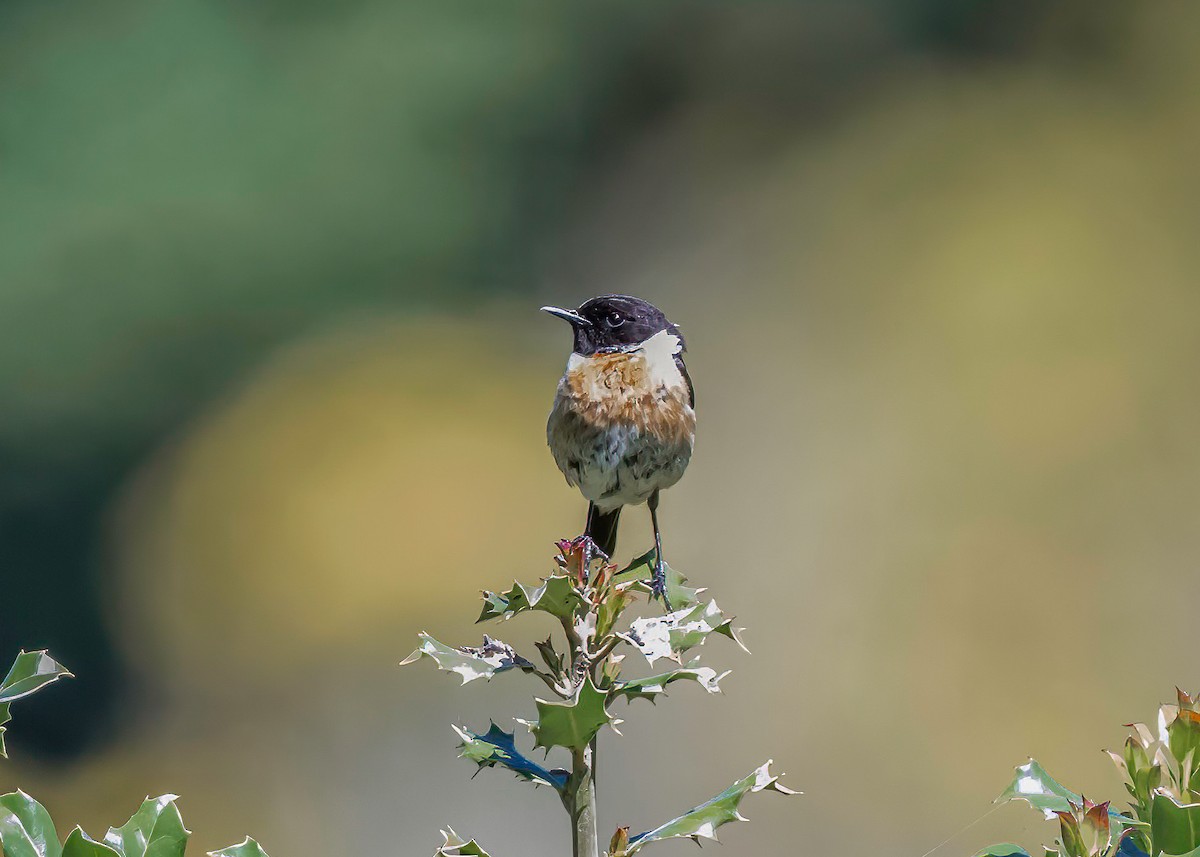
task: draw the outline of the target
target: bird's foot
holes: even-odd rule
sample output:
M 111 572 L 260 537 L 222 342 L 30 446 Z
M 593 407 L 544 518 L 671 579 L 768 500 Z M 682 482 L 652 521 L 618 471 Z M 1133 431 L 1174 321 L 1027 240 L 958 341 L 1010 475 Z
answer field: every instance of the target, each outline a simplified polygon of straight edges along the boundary
M 601 549 L 591 537 L 586 535 L 583 537 L 586 555 L 589 561 L 600 558 L 606 561 L 612 559 L 605 551 Z
M 590 536 L 585 535 L 581 537 L 583 550 L 582 563 L 580 574 L 583 583 L 589 583 L 589 571 L 594 561 L 600 559 L 603 563 L 607 563 L 611 559 L 608 554 L 603 551 Z
M 665 564 L 660 557 L 656 562 L 652 576 L 651 581 L 652 598 L 660 597 L 667 612 L 671 612 L 671 606 L 666 591 L 667 585 Z

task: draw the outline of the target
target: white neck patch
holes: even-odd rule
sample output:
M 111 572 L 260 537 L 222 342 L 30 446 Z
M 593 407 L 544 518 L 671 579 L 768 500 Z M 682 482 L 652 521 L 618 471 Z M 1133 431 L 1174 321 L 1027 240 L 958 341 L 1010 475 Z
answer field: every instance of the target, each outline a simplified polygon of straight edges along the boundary
M 646 362 L 650 382 L 653 387 L 664 386 L 670 388 L 676 388 L 685 382 L 674 357 L 682 351 L 682 343 L 679 337 L 664 330 L 655 334 L 631 353 L 640 354 Z
M 679 378 L 680 374 L 674 358 L 682 349 L 682 343 L 679 337 L 664 330 L 655 334 L 643 343 L 638 350 L 642 352 L 650 367 L 652 375 L 665 380 Z
M 629 348 L 625 353 L 635 356 L 640 356 L 646 363 L 651 384 L 672 387 L 684 383 L 684 379 L 675 361 L 675 356 L 682 351 L 682 342 L 679 337 L 663 329 L 638 346 Z M 568 360 L 568 371 L 575 370 L 590 359 L 573 351 Z

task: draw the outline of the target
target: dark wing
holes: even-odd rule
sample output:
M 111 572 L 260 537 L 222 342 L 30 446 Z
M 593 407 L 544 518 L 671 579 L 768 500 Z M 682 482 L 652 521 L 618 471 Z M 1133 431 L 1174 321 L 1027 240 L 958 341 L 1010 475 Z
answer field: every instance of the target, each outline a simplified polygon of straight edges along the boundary
M 615 552 L 617 537 L 617 527 L 622 507 L 619 506 L 607 513 L 601 512 L 593 503 L 589 503 L 585 534 L 590 537 L 599 549 L 611 560 Z
M 695 404 L 694 390 L 694 386 L 682 357 L 682 354 L 678 353 L 674 355 L 674 359 L 679 370 L 687 384 L 689 395 L 689 406 L 694 408 Z

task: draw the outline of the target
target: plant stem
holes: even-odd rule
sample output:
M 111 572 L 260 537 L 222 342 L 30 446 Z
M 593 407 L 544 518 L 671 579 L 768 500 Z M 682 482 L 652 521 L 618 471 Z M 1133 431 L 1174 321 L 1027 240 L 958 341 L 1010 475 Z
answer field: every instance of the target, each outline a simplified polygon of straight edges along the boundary
M 596 796 L 594 774 L 595 751 L 594 744 L 573 752 L 573 765 L 572 774 L 568 782 L 568 793 L 564 795 L 564 803 L 571 817 L 572 829 L 573 857 L 600 857 L 600 847 L 598 835 L 595 800 Z
M 597 740 L 594 735 L 588 746 L 572 750 L 572 771 L 561 799 L 572 821 L 572 857 L 601 857 L 597 823 L 595 769 Z M 612 645 L 594 654 L 589 651 L 594 634 L 596 605 L 586 598 L 586 614 L 591 614 L 592 622 L 587 624 L 584 616 L 562 617 L 561 622 L 569 650 L 571 670 L 564 683 L 568 687 L 577 687 L 589 676 L 594 683 L 603 668 L 604 662 L 613 649 Z

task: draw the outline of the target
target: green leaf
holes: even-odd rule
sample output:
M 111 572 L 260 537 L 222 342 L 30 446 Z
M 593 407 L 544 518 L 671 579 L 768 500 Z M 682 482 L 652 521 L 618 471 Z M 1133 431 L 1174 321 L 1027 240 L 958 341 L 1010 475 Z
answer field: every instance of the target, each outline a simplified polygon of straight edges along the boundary
M 988 847 L 974 855 L 974 857 L 1030 857 L 1027 851 L 1019 846 L 1011 843 L 1000 843 Z
M 493 722 L 487 733 L 481 735 L 459 727 L 453 727 L 462 740 L 460 757 L 474 762 L 481 768 L 499 765 L 513 771 L 518 777 L 536 784 L 546 784 L 560 791 L 565 787 L 569 773 L 562 770 L 547 770 L 524 756 L 515 748 L 515 734 L 506 732 Z
M 257 841 L 256 841 L 248 835 L 242 843 L 235 845 L 216 851 L 207 852 L 209 857 L 268 857 L 267 853 L 262 848 Z
M 81 828 L 76 827 L 64 843 L 62 851 L 62 857 L 125 857 L 109 846 L 91 839 Z
M 572 618 L 576 611 L 584 607 L 583 598 L 570 579 L 563 575 L 554 575 L 545 579 L 540 587 L 529 587 L 516 581 L 508 592 L 500 593 L 485 591 L 483 595 L 484 607 L 477 622 L 498 618 L 508 619 L 524 610 L 537 610 L 550 613 L 560 618 Z
M 105 838 L 106 843 L 117 850 L 124 857 L 183 857 L 189 832 L 184 827 L 179 811 L 174 802 L 179 797 L 169 794 L 152 799 L 148 797 L 127 823 L 120 828 L 110 828 Z
M 474 840 L 466 841 L 462 840 L 450 827 L 441 832 L 446 842 L 436 851 L 434 857 L 490 857 Z
M 552 637 L 547 637 L 546 641 L 535 642 L 535 646 L 538 650 L 544 662 L 554 675 L 559 675 L 564 672 L 566 659 L 564 654 L 559 653 L 554 647 Z
M 61 677 L 72 675 L 68 670 L 49 656 L 45 650 L 30 652 L 21 651 L 0 686 L 0 702 L 9 703 L 34 692 Z
M 1161 765 L 1155 764 L 1138 769 L 1128 777 L 1129 781 L 1127 788 L 1138 803 L 1140 809 L 1150 805 L 1153 792 L 1162 784 L 1163 769 Z
M 1056 782 L 1035 760 L 1031 759 L 1026 764 L 1018 766 L 1013 780 L 995 802 L 1015 800 L 1024 800 L 1034 808 L 1046 812 L 1071 812 L 1072 804 L 1079 805 L 1083 802 L 1080 797 Z
M 1200 713 L 1181 708 L 1176 711 L 1176 716 L 1166 728 L 1168 747 L 1173 757 L 1182 763 L 1191 756 L 1193 760 L 1200 758 Z
M 709 601 L 708 605 L 699 604 L 661 616 L 640 618 L 633 621 L 628 632 L 618 635 L 637 648 L 651 664 L 660 657 L 678 661 L 683 653 L 696 646 L 703 644 L 710 634 L 721 634 L 731 639 L 746 651 L 737 630 L 732 627 L 732 619 L 725 619 L 715 601 Z
M 719 683 L 730 671 L 719 674 L 714 669 L 700 666 L 698 661 L 692 661 L 688 666 L 648 677 L 616 682 L 610 693 L 614 697 L 623 695 L 630 701 L 639 698 L 649 699 L 653 703 L 658 696 L 665 693 L 667 685 L 680 680 L 694 680 L 709 693 L 720 693 Z
M 401 662 L 401 666 L 410 664 L 425 656 L 434 661 L 441 670 L 454 672 L 461 677 L 463 685 L 478 678 L 490 679 L 495 674 L 516 668 L 528 671 L 534 669 L 533 664 L 519 655 L 508 645 L 485 635 L 482 646 L 477 648 L 467 647 L 456 648 L 444 645 L 424 632 L 418 635 L 422 642 L 418 649 Z
M 687 587 L 688 578 L 665 563 L 666 593 L 669 604 L 676 610 L 690 608 L 699 603 L 699 596 L 703 589 Z M 656 551 L 652 549 L 631 561 L 629 565 L 617 572 L 613 578 L 619 581 L 632 579 L 647 582 L 652 579 L 656 555 Z
M 699 844 L 701 838 L 716 840 L 716 829 L 726 823 L 745 819 L 738 813 L 739 805 L 746 794 L 768 790 L 790 795 L 799 793 L 778 784 L 778 778 L 769 773 L 770 759 L 766 763 L 744 778 L 736 782 L 718 796 L 657 828 L 631 838 L 627 854 L 632 855 L 649 843 L 674 838 L 691 838 Z
M 1151 808 L 1151 837 L 1155 852 L 1164 852 L 1171 855 L 1183 855 L 1200 847 L 1200 804 L 1180 804 L 1170 795 L 1159 792 L 1154 795 Z
M 1085 844 L 1081 831 L 1078 818 L 1071 812 L 1058 813 L 1060 825 L 1060 840 L 1068 857 L 1089 857 L 1089 850 Z
M 1168 854 L 1167 852 L 1163 852 L 1163 857 L 1200 857 L 1200 846 L 1198 848 L 1181 855 Z
M 1044 813 L 1074 812 L 1072 805 L 1079 807 L 1083 805 L 1083 798 L 1055 781 L 1035 760 L 1031 759 L 1027 763 L 1016 768 L 1014 778 L 1007 788 L 997 797 L 995 802 L 1022 800 Z M 1145 827 L 1144 823 L 1109 808 L 1108 813 L 1112 841 L 1118 841 L 1125 830 L 1131 828 Z
M 39 853 L 35 845 L 18 816 L 6 809 L 0 809 L 0 844 L 3 850 L 4 857 L 39 857 Z
M 27 653 L 21 650 L 4 680 L 0 684 L 0 758 L 7 758 L 4 740 L 5 724 L 11 720 L 9 709 L 12 702 L 37 691 L 61 677 L 72 677 L 71 673 L 42 650 Z
M 54 824 L 47 810 L 37 801 L 22 791 L 18 791 L 0 796 L 0 807 L 16 817 L 33 845 L 38 857 L 60 857 L 62 851 Z M 0 841 L 4 835 L 0 832 Z M 5 857 L 13 857 L 6 853 Z
M 610 634 L 626 608 L 634 601 L 637 593 L 644 590 L 648 593 L 649 589 L 634 580 L 624 584 L 609 583 L 602 592 L 591 594 L 594 604 L 597 600 L 595 624 L 595 639 L 603 639 Z
M 530 728 L 535 737 L 535 746 L 548 748 L 558 746 L 576 749 L 586 746 L 603 725 L 613 720 L 606 710 L 607 694 L 597 689 L 589 676 L 585 676 L 573 699 L 561 702 L 551 702 L 535 699 L 539 717 L 536 723 L 530 724 Z
M 1108 813 L 1111 841 L 1115 843 L 1120 842 L 1128 830 L 1134 833 L 1144 830 L 1148 831 L 1149 827 L 1148 823 L 1115 811 L 1110 808 Z

